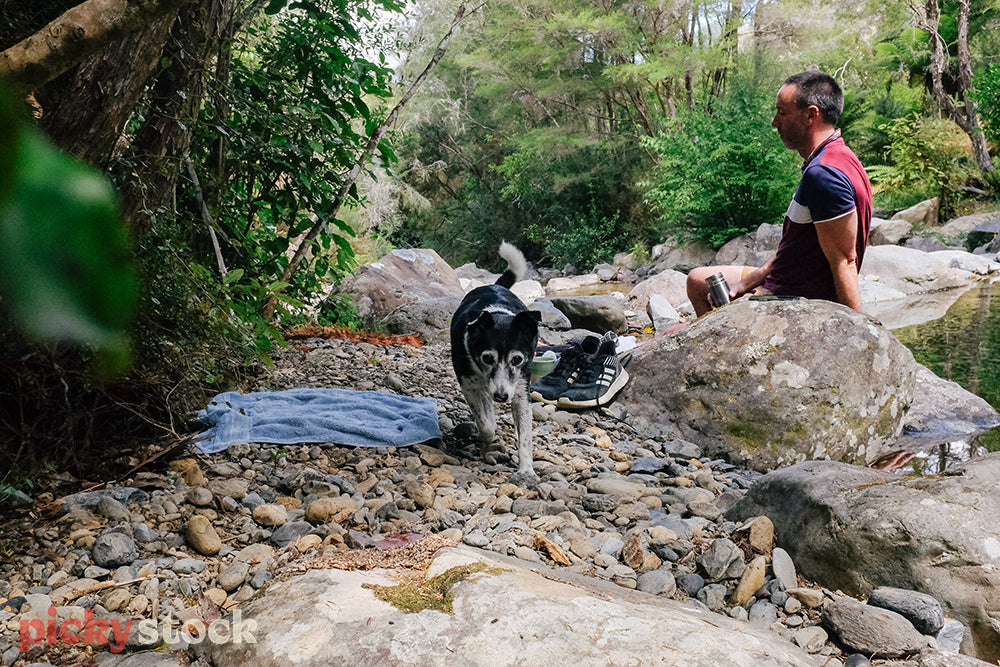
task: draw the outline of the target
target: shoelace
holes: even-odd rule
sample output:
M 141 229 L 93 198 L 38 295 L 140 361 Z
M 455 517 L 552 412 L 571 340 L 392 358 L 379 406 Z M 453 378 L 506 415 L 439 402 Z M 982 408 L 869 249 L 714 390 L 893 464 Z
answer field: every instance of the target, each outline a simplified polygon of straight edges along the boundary
M 585 352 L 580 346 L 575 346 L 564 352 L 553 371 L 546 376 L 554 380 L 568 378 L 579 366 L 578 359 L 585 356 Z

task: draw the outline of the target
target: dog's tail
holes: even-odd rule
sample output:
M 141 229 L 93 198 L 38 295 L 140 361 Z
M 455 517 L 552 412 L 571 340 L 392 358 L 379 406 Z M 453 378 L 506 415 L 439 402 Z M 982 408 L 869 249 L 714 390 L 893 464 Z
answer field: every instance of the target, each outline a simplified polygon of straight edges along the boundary
M 521 251 L 511 244 L 505 241 L 500 244 L 499 253 L 500 257 L 506 260 L 508 264 L 508 268 L 498 279 L 495 284 L 508 288 L 508 289 L 524 276 L 527 270 L 527 263 Z

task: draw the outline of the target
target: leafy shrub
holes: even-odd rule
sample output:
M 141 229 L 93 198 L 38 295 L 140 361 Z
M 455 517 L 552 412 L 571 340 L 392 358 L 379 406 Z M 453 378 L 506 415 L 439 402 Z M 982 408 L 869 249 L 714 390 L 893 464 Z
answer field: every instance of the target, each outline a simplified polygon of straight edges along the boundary
M 976 73 L 973 82 L 974 87 L 972 92 L 987 140 L 995 144 L 1000 144 L 1000 63 L 992 63 Z
M 593 198 L 586 211 L 566 217 L 556 228 L 546 228 L 536 224 L 530 225 L 526 231 L 527 238 L 542 246 L 546 254 L 554 266 L 561 267 L 568 263 L 578 268 L 588 268 L 611 260 L 617 248 L 622 247 L 622 241 L 618 232 L 618 211 L 608 217 L 603 215 Z
M 761 223 L 780 223 L 798 179 L 798 156 L 786 149 L 770 124 L 773 113 L 773 102 L 768 96 L 737 83 L 725 97 L 717 102 L 712 113 L 700 110 L 679 114 L 659 137 L 646 140 L 646 145 L 659 154 L 661 160 L 648 187 L 646 201 L 659 215 L 660 232 L 686 239 L 701 240 L 715 248 L 740 235 L 757 228 Z
M 897 119 L 884 126 L 890 140 L 888 154 L 890 165 L 883 167 L 869 168 L 869 175 L 877 189 L 911 193 L 922 198 L 938 195 L 942 197 L 942 208 L 946 210 L 972 170 L 971 154 L 966 135 L 951 121 L 935 117 L 921 117 L 915 113 L 907 117 Z

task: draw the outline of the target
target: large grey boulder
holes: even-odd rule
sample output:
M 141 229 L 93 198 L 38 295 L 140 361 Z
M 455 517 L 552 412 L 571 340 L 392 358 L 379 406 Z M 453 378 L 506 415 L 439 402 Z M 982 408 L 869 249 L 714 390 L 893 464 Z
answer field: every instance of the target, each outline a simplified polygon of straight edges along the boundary
M 417 333 L 428 343 L 448 342 L 451 318 L 461 302 L 462 296 L 446 296 L 419 300 L 399 307 L 388 314 L 383 321 L 388 332 L 396 335 Z
M 922 365 L 917 365 L 913 404 L 904 419 L 903 435 L 929 438 L 939 441 L 945 438 L 955 439 L 989 429 L 1000 426 L 1000 414 L 984 399 L 966 390 L 953 381 L 942 379 Z
M 637 273 L 647 275 L 659 273 L 668 270 L 687 272 L 694 268 L 711 264 L 715 261 L 716 252 L 703 242 L 697 241 L 682 243 L 674 239 L 667 239 L 663 243 L 653 247 L 651 254 L 653 263 L 637 270 Z
M 870 234 L 868 241 L 868 245 L 896 245 L 905 239 L 910 236 L 913 228 L 912 224 L 904 220 L 885 220 L 873 218 L 871 222 Z
M 756 231 L 731 240 L 720 248 L 716 255 L 714 263 L 720 265 L 741 265 L 758 267 L 767 262 L 775 253 L 779 245 L 782 231 L 781 225 L 764 223 Z
M 937 222 L 939 210 L 939 197 L 935 197 L 898 212 L 891 217 L 891 220 L 904 220 L 916 226 L 925 227 L 933 227 L 937 226 Z
M 273 584 L 261 595 L 240 607 L 243 628 L 254 622 L 254 642 L 206 645 L 205 652 L 213 665 L 232 665 L 321 667 L 339 665 L 443 665 L 674 664 L 689 667 L 818 667 L 818 660 L 773 633 L 675 601 L 560 572 L 463 546 L 439 551 L 426 575 L 432 576 L 480 561 L 489 570 L 471 575 L 453 586 L 452 614 L 430 608 L 408 613 L 376 597 L 372 587 L 396 587 L 402 579 L 392 570 L 315 570 Z
M 638 283 L 627 293 L 625 301 L 625 308 L 632 310 L 641 311 L 646 309 L 650 296 L 655 294 L 665 298 L 670 305 L 675 308 L 682 303 L 687 300 L 686 286 L 687 276 L 679 271 L 665 270 L 650 277 Z
M 465 292 L 454 269 L 432 249 L 398 249 L 392 251 L 376 262 L 360 267 L 343 281 L 339 291 L 351 296 L 360 315 L 381 318 L 403 305 L 428 299 L 450 296 L 462 296 Z
M 1000 211 L 994 211 L 963 216 L 952 219 L 938 229 L 937 233 L 950 242 L 954 244 L 962 244 L 970 232 L 980 225 L 1000 216 Z
M 610 295 L 593 295 L 589 296 L 550 296 L 552 304 L 566 316 L 574 328 L 581 328 L 600 333 L 611 331 L 623 334 L 628 330 L 622 300 Z
M 775 525 L 776 542 L 790 552 L 800 573 L 808 579 L 853 595 L 868 595 L 877 585 L 919 590 L 942 602 L 946 615 L 968 626 L 961 652 L 992 662 L 1000 659 L 1000 517 L 1000 454 L 991 454 L 954 467 L 946 475 L 922 478 L 908 478 L 876 470 L 828 461 L 805 462 L 767 474 L 753 485 L 745 497 L 726 513 L 734 521 L 766 514 Z
M 950 267 L 950 258 L 938 257 L 938 253 L 927 253 L 911 248 L 884 245 L 870 247 L 866 250 L 861 271 L 862 276 L 868 280 L 873 280 L 906 294 L 922 293 L 967 286 L 970 282 L 972 273 Z
M 674 423 L 681 436 L 702 446 L 708 456 L 722 455 L 761 471 L 808 459 L 827 458 L 865 464 L 878 459 L 899 436 L 905 409 L 911 403 L 915 369 L 912 355 L 896 338 L 870 318 L 840 305 L 821 300 L 757 301 L 742 299 L 702 317 L 677 334 L 658 337 L 637 347 L 628 369 L 632 379 L 621 392 L 619 403 L 637 427 L 659 426 L 664 432 Z

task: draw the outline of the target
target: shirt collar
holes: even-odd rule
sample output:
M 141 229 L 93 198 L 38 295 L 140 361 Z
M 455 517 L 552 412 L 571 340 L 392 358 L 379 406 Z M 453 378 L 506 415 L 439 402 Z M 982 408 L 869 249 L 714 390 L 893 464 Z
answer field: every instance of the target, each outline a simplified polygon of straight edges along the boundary
M 833 133 L 818 146 L 805 160 L 802 168 L 803 172 L 806 168 L 826 146 L 840 137 L 841 133 L 840 129 L 836 129 Z

